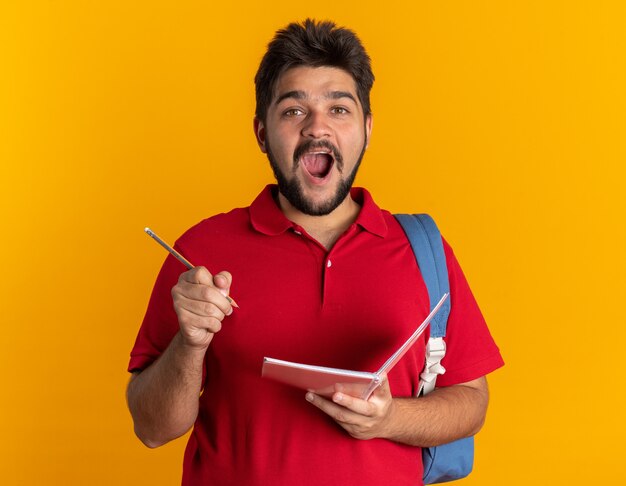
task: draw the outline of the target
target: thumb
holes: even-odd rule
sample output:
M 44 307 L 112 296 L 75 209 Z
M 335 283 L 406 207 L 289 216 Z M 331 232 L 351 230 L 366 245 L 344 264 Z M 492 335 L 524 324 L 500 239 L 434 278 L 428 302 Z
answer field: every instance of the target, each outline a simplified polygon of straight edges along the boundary
M 230 287 L 232 283 L 232 275 L 226 271 L 222 271 L 213 276 L 213 283 L 220 291 L 224 295 L 228 295 Z

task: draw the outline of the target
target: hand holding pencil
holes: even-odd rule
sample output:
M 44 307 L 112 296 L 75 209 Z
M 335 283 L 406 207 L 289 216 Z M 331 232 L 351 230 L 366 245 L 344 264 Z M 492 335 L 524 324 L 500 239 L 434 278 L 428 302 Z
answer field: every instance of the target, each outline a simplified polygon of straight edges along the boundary
M 182 337 L 187 344 L 195 348 L 205 349 L 211 341 L 214 334 L 220 330 L 222 319 L 233 312 L 233 307 L 238 307 L 234 300 L 228 295 L 232 281 L 232 277 L 229 272 L 223 272 L 213 275 L 204 267 L 196 267 L 162 240 L 147 227 L 145 232 L 150 236 L 186 266 L 189 270 L 180 275 L 178 282 L 172 289 L 172 296 L 174 304 L 174 309 L 178 317 Z
M 182 263 L 190 270 L 196 267 L 192 264 L 184 257 L 172 247 L 166 243 L 157 235 L 149 228 L 147 227 L 143 230 L 158 243 L 176 258 Z M 226 297 L 229 301 L 233 307 L 237 308 L 239 307 L 235 301 L 230 296 L 226 295 Z

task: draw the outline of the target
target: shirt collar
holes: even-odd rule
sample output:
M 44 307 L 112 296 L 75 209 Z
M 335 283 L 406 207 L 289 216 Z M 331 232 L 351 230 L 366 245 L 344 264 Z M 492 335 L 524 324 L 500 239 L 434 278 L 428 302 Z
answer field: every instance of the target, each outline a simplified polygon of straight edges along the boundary
M 256 231 L 271 236 L 281 234 L 296 225 L 285 217 L 275 199 L 278 189 L 274 183 L 266 186 L 253 202 L 250 207 L 250 221 Z M 355 223 L 367 231 L 383 238 L 387 235 L 388 229 L 383 213 L 366 189 L 356 187 L 351 189 L 351 197 L 362 207 Z
M 282 212 L 275 198 L 275 194 L 277 194 L 277 185 L 269 184 L 261 192 L 252 203 L 249 210 L 251 223 L 255 230 L 266 235 L 273 236 L 280 234 L 295 226 L 292 222 L 288 220 Z
M 367 231 L 373 234 L 385 238 L 388 232 L 388 227 L 384 217 L 383 212 L 374 201 L 371 195 L 366 189 L 358 187 L 351 188 L 351 196 L 361 207 L 361 209 L 355 223 Z

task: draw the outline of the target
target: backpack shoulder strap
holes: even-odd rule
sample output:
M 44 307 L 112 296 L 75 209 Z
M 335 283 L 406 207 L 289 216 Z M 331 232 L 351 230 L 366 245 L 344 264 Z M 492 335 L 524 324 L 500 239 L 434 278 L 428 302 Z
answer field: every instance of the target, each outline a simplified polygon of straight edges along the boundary
M 431 310 L 445 292 L 449 292 L 449 285 L 446 260 L 441 236 L 432 218 L 426 214 L 408 215 L 395 215 L 406 233 L 411 245 L 424 281 L 428 290 Z M 421 449 L 424 469 L 423 484 L 431 484 L 445 482 L 465 477 L 471 472 L 473 463 L 473 437 L 469 437 L 442 445 Z M 447 321 L 451 307 L 450 295 L 431 323 L 431 336 L 426 346 L 426 357 L 424 369 L 420 375 L 420 383 L 417 395 L 426 394 L 434 389 L 437 376 L 446 372 L 440 362 L 445 355 L 446 347 L 443 338 L 446 334 Z
M 394 215 L 403 228 L 408 238 L 416 258 L 419 268 L 428 291 L 430 303 L 430 310 L 432 310 L 444 293 L 449 293 L 449 284 L 446 260 L 440 233 L 433 219 L 428 214 L 417 214 L 413 215 L 403 214 Z M 449 297 L 433 320 L 430 333 L 431 337 L 444 337 L 446 333 L 447 320 L 451 309 L 451 300 Z
M 399 214 L 396 217 L 406 234 L 413 250 L 419 268 L 428 291 L 431 311 L 444 293 L 449 293 L 449 282 L 445 255 L 441 235 L 433 219 L 428 214 L 417 214 L 413 215 Z M 420 393 L 428 393 L 434 389 L 437 375 L 445 373 L 445 369 L 441 364 L 446 350 L 443 338 L 446 334 L 447 322 L 451 307 L 451 301 L 449 297 L 431 323 L 430 338 L 427 344 L 425 369 L 421 374 Z

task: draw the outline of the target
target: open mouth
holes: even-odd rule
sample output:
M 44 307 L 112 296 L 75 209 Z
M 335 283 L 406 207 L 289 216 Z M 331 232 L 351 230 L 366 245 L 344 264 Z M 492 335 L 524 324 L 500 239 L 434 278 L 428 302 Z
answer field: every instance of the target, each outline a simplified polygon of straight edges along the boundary
M 333 166 L 334 160 L 333 156 L 329 153 L 325 151 L 318 151 L 316 152 L 305 153 L 300 160 L 305 170 L 313 177 L 320 180 L 325 178 L 330 172 Z

